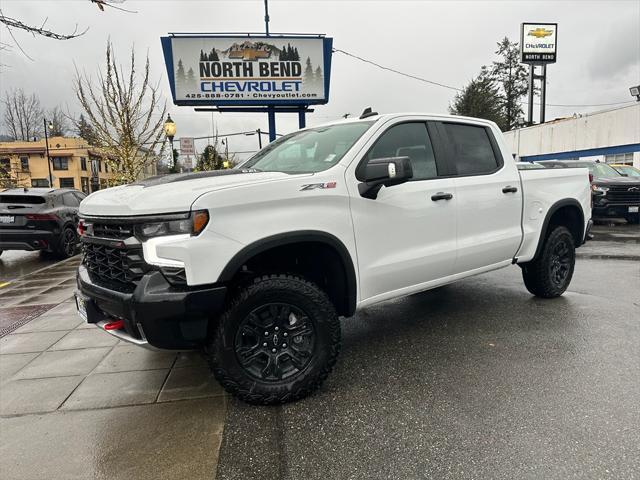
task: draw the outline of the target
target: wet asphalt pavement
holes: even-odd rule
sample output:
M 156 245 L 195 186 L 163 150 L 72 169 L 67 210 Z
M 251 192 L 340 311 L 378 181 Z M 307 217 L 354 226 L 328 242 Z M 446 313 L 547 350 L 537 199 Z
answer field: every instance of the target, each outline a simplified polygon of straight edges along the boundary
M 54 264 L 59 261 L 51 255 L 43 254 L 39 252 L 17 251 L 4 251 L 0 256 L 0 284 L 14 280 L 33 272 Z
M 440 289 L 371 308 L 343 323 L 343 350 L 335 369 L 319 393 L 303 401 L 275 408 L 253 407 L 233 400 L 227 418 L 218 468 L 218 478 L 347 479 L 479 478 L 486 479 L 541 478 L 550 479 L 589 478 L 631 479 L 640 476 L 640 261 L 579 259 L 569 292 L 559 299 L 544 300 L 531 297 L 523 286 L 518 266 L 472 278 Z

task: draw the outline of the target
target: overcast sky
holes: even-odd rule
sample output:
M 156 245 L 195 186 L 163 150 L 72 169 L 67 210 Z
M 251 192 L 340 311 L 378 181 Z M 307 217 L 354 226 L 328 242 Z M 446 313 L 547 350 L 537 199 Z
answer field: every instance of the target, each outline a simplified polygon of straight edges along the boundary
M 402 71 L 450 85 L 463 87 L 486 64 L 493 60 L 496 41 L 505 36 L 518 41 L 520 22 L 558 22 L 558 62 L 548 67 L 548 104 L 598 104 L 631 100 L 628 88 L 640 82 L 640 1 L 452 1 L 305 1 L 270 0 L 271 32 L 325 33 L 333 38 L 335 47 Z M 0 0 L 2 13 L 30 24 L 40 24 L 47 18 L 47 27 L 58 32 L 90 28 L 83 37 L 66 41 L 56 41 L 13 30 L 17 40 L 33 61 L 26 58 L 16 47 L 1 52 L 0 92 L 17 87 L 38 94 L 45 109 L 60 105 L 72 112 L 80 112 L 72 91 L 74 65 L 92 75 L 104 61 L 105 44 L 110 37 L 117 54 L 124 62 L 132 45 L 140 58 L 148 52 L 154 77 L 159 81 L 178 129 L 177 137 L 208 135 L 211 131 L 211 113 L 194 113 L 191 107 L 177 107 L 172 104 L 159 38 L 169 32 L 262 32 L 264 28 L 262 0 L 217 1 L 213 0 L 128 0 L 119 5 L 138 13 L 127 13 L 109 8 L 102 12 L 87 0 Z M 318 107 L 308 117 L 308 124 L 323 123 L 347 113 L 358 114 L 369 105 L 379 112 L 414 111 L 445 113 L 455 92 L 399 76 L 337 53 L 333 57 L 330 99 L 327 105 Z M 219 134 L 267 127 L 266 114 L 227 114 L 214 115 Z M 547 119 L 600 109 L 604 107 L 550 107 L 547 108 Z M 231 151 L 256 149 L 257 137 L 233 137 L 230 142 Z M 296 116 L 283 114 L 277 117 L 279 134 L 297 129 Z M 14 45 L 5 28 L 0 27 L 0 42 Z

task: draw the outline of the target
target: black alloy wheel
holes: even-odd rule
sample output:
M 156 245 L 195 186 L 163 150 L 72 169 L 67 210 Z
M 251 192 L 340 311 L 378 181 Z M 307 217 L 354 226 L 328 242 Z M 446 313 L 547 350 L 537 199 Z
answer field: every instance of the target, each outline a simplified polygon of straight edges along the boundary
M 573 257 L 570 252 L 570 248 L 565 239 L 562 239 L 553 245 L 550 262 L 551 262 L 550 269 L 551 269 L 550 273 L 552 282 L 558 287 L 562 287 L 564 284 L 571 268 L 571 264 L 573 260 Z
M 215 377 L 228 392 L 249 403 L 267 405 L 285 403 L 303 398 L 319 388 L 335 364 L 340 348 L 340 322 L 334 306 L 325 292 L 312 282 L 294 275 L 272 274 L 256 278 L 251 284 L 238 288 L 220 318 L 214 320 L 205 352 Z
M 57 256 L 64 259 L 72 257 L 76 253 L 77 247 L 77 235 L 74 229 L 70 227 L 66 227 L 63 231 L 60 238 L 58 247 L 55 252 Z
M 556 298 L 566 291 L 572 279 L 575 263 L 575 247 L 573 235 L 565 226 L 554 226 L 544 241 L 541 252 L 536 258 L 529 262 L 522 264 L 522 273 L 525 286 L 530 293 L 543 298 Z
M 313 324 L 308 317 L 299 307 L 286 303 L 268 303 L 253 310 L 242 320 L 237 331 L 235 342 L 235 351 L 240 364 L 248 374 L 260 380 L 270 381 L 286 379 L 304 370 L 310 362 L 315 348 L 315 332 Z

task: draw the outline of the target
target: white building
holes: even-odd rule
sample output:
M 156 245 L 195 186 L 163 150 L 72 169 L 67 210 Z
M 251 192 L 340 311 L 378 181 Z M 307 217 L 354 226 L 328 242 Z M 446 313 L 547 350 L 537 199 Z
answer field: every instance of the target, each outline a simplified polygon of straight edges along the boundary
M 571 117 L 556 120 L 533 126 L 506 132 L 505 137 L 508 144 L 521 161 L 535 161 L 557 159 L 562 160 L 577 159 L 632 165 L 640 169 L 640 103 L 627 106 L 586 114 L 577 114 Z

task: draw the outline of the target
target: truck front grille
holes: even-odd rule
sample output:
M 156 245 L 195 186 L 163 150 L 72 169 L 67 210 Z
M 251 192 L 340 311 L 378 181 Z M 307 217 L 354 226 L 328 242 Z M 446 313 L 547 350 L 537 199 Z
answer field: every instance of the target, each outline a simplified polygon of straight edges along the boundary
M 134 229 L 133 225 L 114 224 L 100 223 L 93 223 L 93 235 L 96 237 L 112 239 L 126 239 L 134 235 Z
M 116 283 L 134 288 L 137 283 L 145 273 L 153 268 L 144 261 L 142 247 L 129 248 L 119 248 L 98 243 L 83 242 L 83 263 L 89 271 L 92 274 L 103 280 Z
M 633 205 L 637 205 L 640 204 L 640 187 L 632 185 L 617 185 L 613 186 L 610 186 L 606 196 L 609 203 L 621 203 Z

